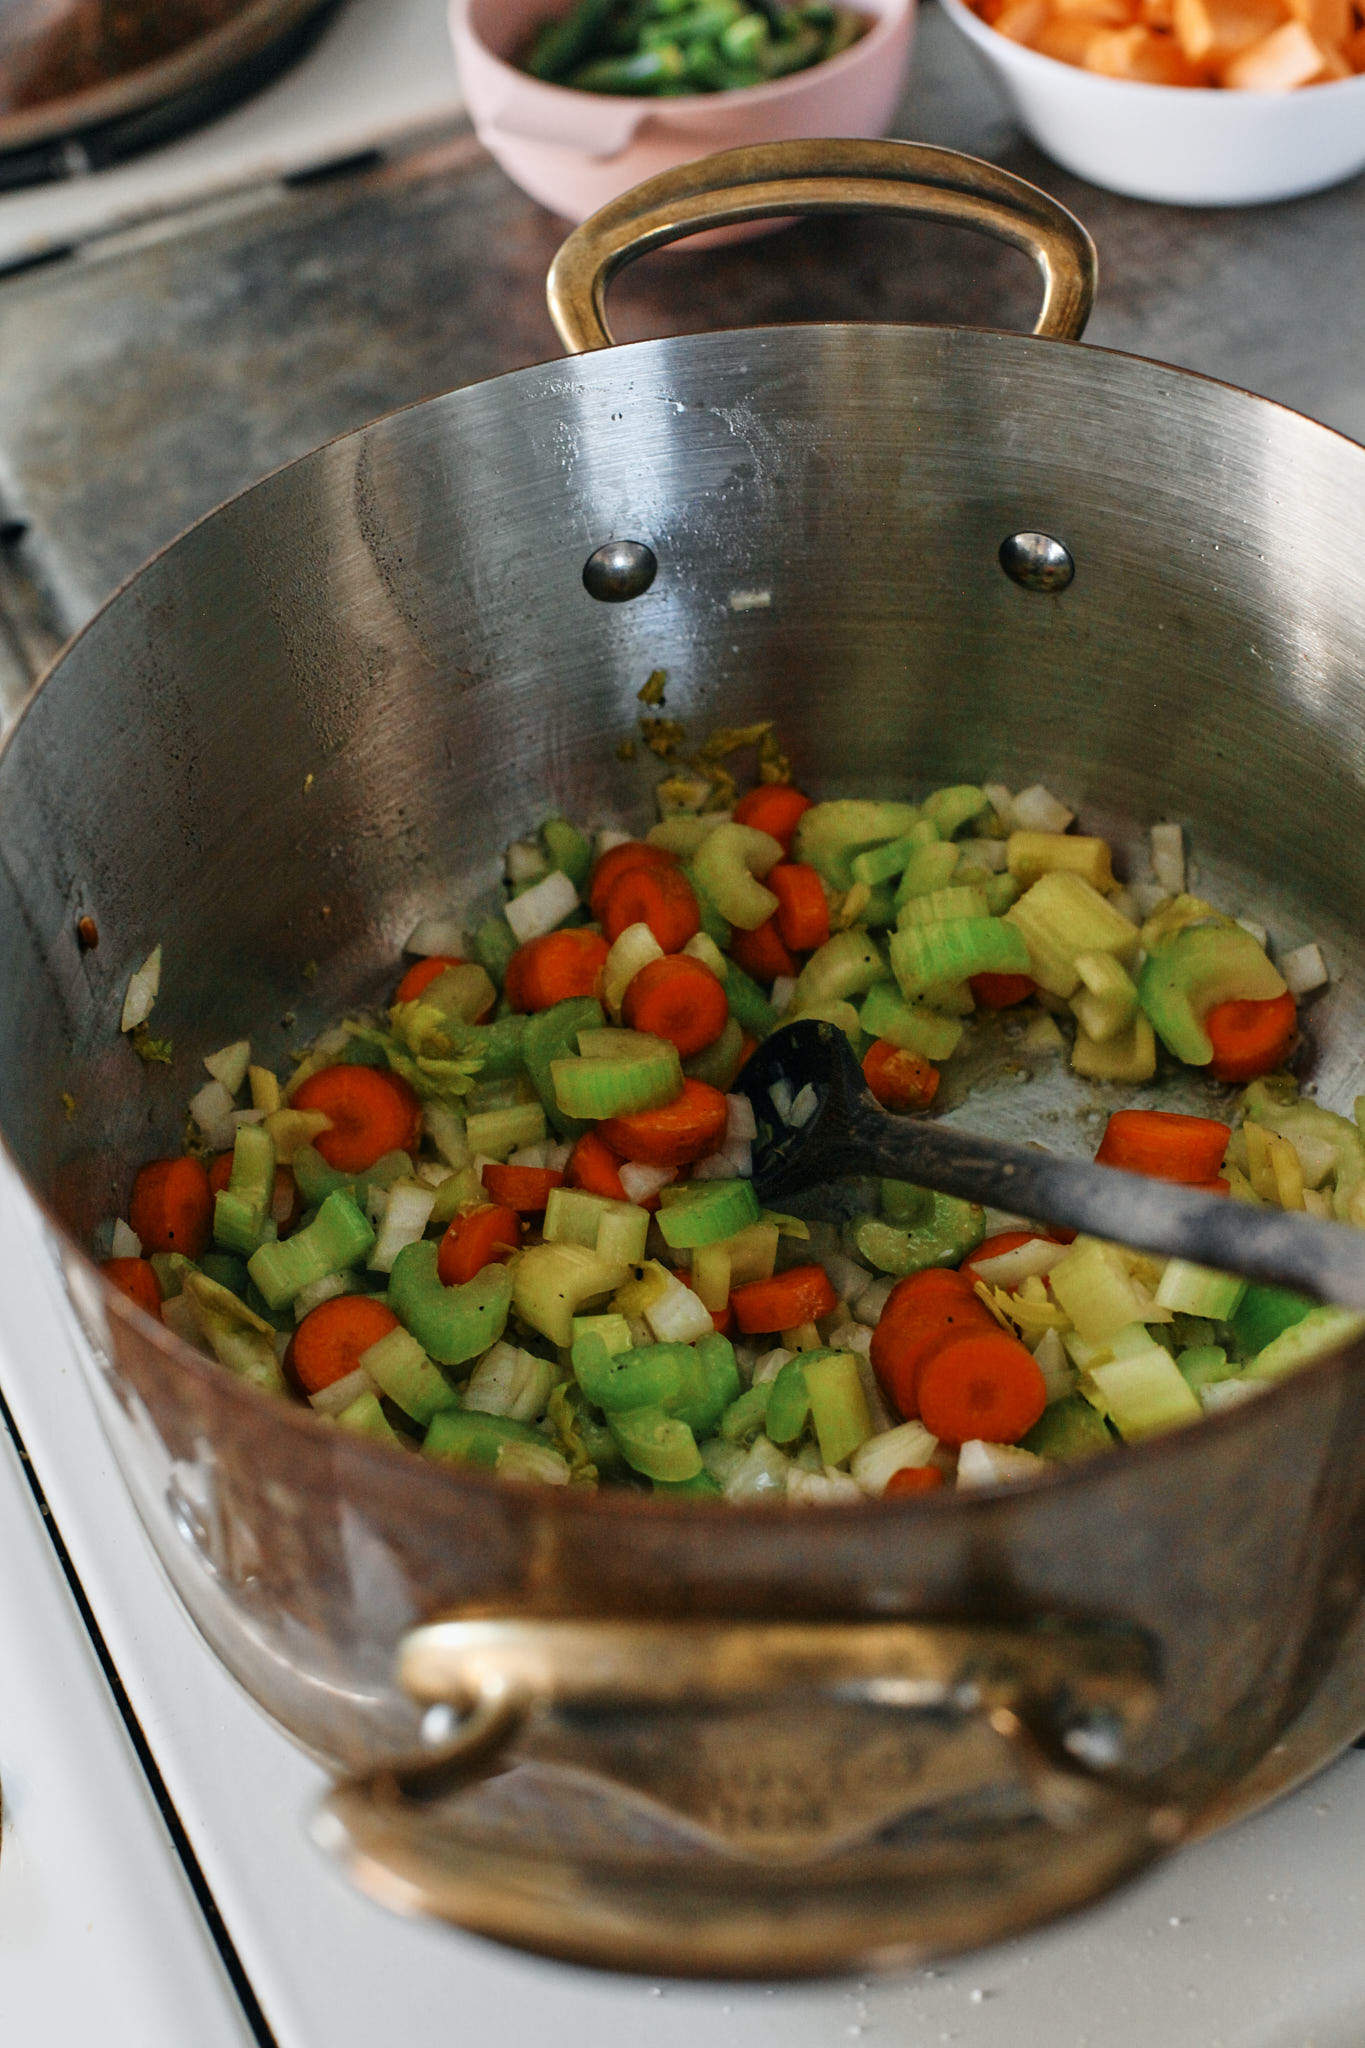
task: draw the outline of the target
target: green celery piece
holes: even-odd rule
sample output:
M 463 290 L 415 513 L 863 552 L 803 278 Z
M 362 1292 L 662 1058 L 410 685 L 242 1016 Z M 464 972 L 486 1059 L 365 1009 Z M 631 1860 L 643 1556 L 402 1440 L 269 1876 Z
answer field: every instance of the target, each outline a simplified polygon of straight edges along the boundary
M 910 834 L 869 849 L 852 857 L 850 867 L 854 882 L 874 887 L 894 879 L 898 880 L 921 842 Z
M 978 1205 L 935 1192 L 930 1213 L 924 1221 L 901 1227 L 871 1216 L 856 1217 L 844 1226 L 845 1243 L 854 1256 L 884 1273 L 902 1276 L 934 1266 L 955 1266 L 983 1240 L 985 1233 L 984 1210 Z
M 854 885 L 853 858 L 864 851 L 907 835 L 920 817 L 919 808 L 912 804 L 843 799 L 810 806 L 799 818 L 794 837 L 792 859 L 814 866 L 829 885 L 845 892 Z
M 504 1161 L 514 1150 L 543 1142 L 546 1135 L 546 1116 L 541 1102 L 516 1103 L 471 1114 L 466 1120 L 466 1135 L 471 1153 Z
M 758 984 L 731 960 L 726 962 L 725 987 L 732 1018 L 742 1029 L 760 1038 L 767 1036 L 777 1026 L 777 1012 Z
M 719 1242 L 760 1219 L 760 1208 L 749 1179 L 717 1180 L 681 1184 L 673 1201 L 666 1200 L 671 1190 L 660 1191 L 664 1199 L 657 1218 L 661 1232 L 670 1249 L 691 1249 Z
M 632 1349 L 632 1342 L 629 1324 L 625 1316 L 615 1312 L 599 1315 L 574 1318 L 572 1324 L 572 1342 L 577 1342 L 580 1337 L 594 1336 L 600 1339 L 608 1352 L 614 1354 Z
M 1089 952 L 1108 952 L 1127 964 L 1135 957 L 1142 935 L 1138 928 L 1078 874 L 1056 871 L 1042 875 L 1004 914 L 1005 923 L 1025 938 L 1031 964 L 1018 971 L 1027 972 L 1048 992 L 1069 999 L 1081 982 L 1075 959 Z
M 1202 1416 L 1201 1406 L 1168 1352 L 1153 1343 L 1138 1355 L 1119 1358 L 1088 1368 L 1081 1384 L 1096 1395 L 1111 1423 L 1125 1441 L 1138 1441 L 1197 1420 Z
M 248 1257 L 266 1237 L 275 1235 L 271 1215 L 276 1169 L 276 1150 L 273 1138 L 263 1125 L 239 1126 L 235 1136 L 229 1184 L 216 1194 L 213 1224 L 214 1240 L 227 1249 Z
M 723 951 L 728 947 L 731 937 L 731 924 L 722 914 L 704 880 L 698 876 L 694 863 L 686 863 L 682 869 L 696 897 L 701 920 L 701 929 Z
M 1174 1257 L 1166 1263 L 1155 1296 L 1157 1306 L 1219 1322 L 1233 1317 L 1248 1284 L 1240 1278 Z
M 458 1395 L 412 1335 L 400 1325 L 362 1352 L 359 1363 L 381 1391 L 419 1425 L 427 1425 L 438 1412 L 458 1405 Z
M 269 1324 L 248 1310 L 236 1296 L 199 1271 L 184 1275 L 183 1292 L 190 1296 L 203 1334 L 220 1363 L 235 1375 L 267 1392 L 281 1394 L 286 1391 Z
M 580 892 L 586 882 L 592 865 L 592 847 L 590 841 L 574 826 L 562 818 L 551 818 L 542 828 L 540 836 L 550 868 L 564 872 Z
M 476 958 L 498 987 L 502 986 L 510 960 L 519 947 L 519 941 L 504 917 L 498 916 L 486 920 L 479 925 L 473 937 L 473 950 Z
M 957 846 L 936 840 L 922 845 L 912 854 L 895 892 L 894 903 L 898 912 L 912 898 L 932 893 L 949 885 L 958 866 L 959 852 Z
M 555 1059 L 551 1063 L 551 1078 L 559 1106 L 566 1115 L 594 1120 L 656 1108 L 674 1100 L 682 1090 L 682 1072 L 676 1049 L 666 1040 L 642 1041 L 642 1049 L 617 1056 L 600 1057 L 588 1055 Z
M 896 918 L 895 890 L 889 882 L 873 886 L 870 896 L 858 913 L 858 922 L 861 926 L 872 929 L 880 929 L 894 925 Z
M 372 1391 L 366 1390 L 335 1417 L 336 1425 L 351 1434 L 400 1447 L 400 1439 L 388 1421 L 378 1398 Z
M 359 1205 L 365 1203 L 372 1188 L 386 1188 L 412 1173 L 412 1159 L 406 1152 L 395 1150 L 385 1154 L 371 1167 L 361 1174 L 345 1174 L 327 1164 L 313 1145 L 299 1146 L 295 1155 L 292 1169 L 304 1205 L 318 1208 L 332 1192 L 348 1193 Z
M 879 1181 L 879 1204 L 882 1216 L 886 1221 L 901 1227 L 913 1227 L 929 1221 L 934 1215 L 934 1195 L 932 1191 L 912 1183 L 896 1179 L 884 1178 Z
M 382 1045 L 371 1040 L 352 1036 L 335 1057 L 335 1064 L 343 1066 L 365 1066 L 380 1070 L 389 1070 L 389 1060 Z M 361 1403 L 373 1396 L 363 1396 L 352 1408 L 359 1408 Z M 384 1426 L 386 1434 L 392 1438 L 393 1433 L 385 1421 Z M 358 1433 L 369 1434 L 365 1429 Z
M 1229 1378 L 1238 1376 L 1236 1368 L 1229 1365 L 1226 1352 L 1221 1346 L 1207 1345 L 1186 1349 L 1177 1355 L 1176 1362 L 1181 1375 L 1196 1394 L 1203 1386 L 1221 1382 Z
M 198 1270 L 245 1302 L 247 1289 L 250 1284 L 245 1257 L 238 1253 L 221 1250 L 211 1250 L 202 1255 L 198 1263 Z M 191 1269 L 194 1262 L 186 1262 L 186 1268 Z
M 653 1480 L 653 1494 L 663 1497 L 723 1498 L 723 1490 L 703 1468 L 687 1479 L 678 1481 Z
M 1334 1161 L 1331 1169 L 1333 1214 L 1340 1220 L 1350 1220 L 1351 1197 L 1365 1182 L 1365 1147 L 1358 1124 L 1297 1096 L 1297 1084 L 1288 1076 L 1275 1075 L 1252 1083 L 1243 1096 L 1244 1119 L 1257 1122 L 1294 1142 L 1302 1137 L 1306 1147 L 1327 1147 Z
M 149 1259 L 156 1276 L 163 1301 L 179 1294 L 182 1290 L 185 1274 L 197 1270 L 195 1263 L 180 1253 L 152 1253 Z M 221 1275 L 215 1274 L 221 1284 L 230 1285 Z M 223 1254 L 225 1259 L 233 1255 Z
M 313 1222 L 283 1242 L 263 1243 L 248 1259 L 248 1272 L 272 1310 L 289 1306 L 304 1287 L 316 1281 L 361 1265 L 375 1244 L 375 1231 L 350 1196 L 337 1189 L 327 1195 Z
M 823 1463 L 830 1467 L 841 1467 L 875 1432 L 854 1353 L 836 1350 L 824 1350 L 807 1353 L 802 1360 L 814 1427 Z
M 1254 936 L 1231 921 L 1184 926 L 1150 951 L 1139 972 L 1137 981 L 1140 1005 L 1167 1049 L 1187 1065 L 1208 1066 L 1214 1053 L 1202 1020 L 1210 1009 L 1228 1000 L 1268 1000 L 1283 994 L 1287 986 Z
M 1022 934 L 1003 920 L 986 916 L 973 916 L 897 929 L 889 939 L 891 966 L 907 1002 L 942 983 L 964 981 L 979 973 L 1030 973 L 1030 952 Z
M 729 1092 L 743 1064 L 744 1050 L 744 1031 L 738 1020 L 732 1015 L 727 1018 L 722 1034 L 712 1044 L 683 1061 L 684 1076 L 698 1079 L 718 1088 L 723 1093 Z
M 612 1415 L 608 1425 L 624 1459 L 632 1469 L 653 1480 L 675 1483 L 692 1479 L 702 1470 L 701 1456 L 692 1431 L 685 1422 L 666 1414 L 661 1409 L 644 1407 Z
M 1255 1357 L 1283 1333 L 1305 1318 L 1317 1305 L 1313 1299 L 1286 1289 L 1255 1282 L 1248 1284 L 1245 1294 L 1230 1319 L 1230 1330 L 1238 1352 L 1244 1360 Z
M 588 1126 L 584 1120 L 567 1115 L 560 1107 L 554 1089 L 550 1063 L 576 1055 L 579 1031 L 603 1027 L 606 1020 L 601 1004 L 589 997 L 568 999 L 527 1019 L 522 1044 L 522 1058 L 550 1121 L 561 1137 L 579 1136 Z
M 771 1395 L 772 1382 L 765 1381 L 753 1385 L 732 1402 L 723 1415 L 719 1425 L 719 1435 L 728 1442 L 739 1444 L 748 1443 L 764 1426 Z
M 1003 916 L 1020 897 L 1021 891 L 1018 881 L 1007 873 L 991 874 L 982 886 L 988 912 L 994 916 Z
M 437 1273 L 439 1246 L 435 1241 L 421 1240 L 403 1247 L 395 1259 L 386 1296 L 387 1305 L 432 1359 L 450 1367 L 480 1356 L 503 1335 L 512 1300 L 513 1277 L 503 1265 L 490 1264 L 461 1286 L 445 1287 Z
M 518 1314 L 556 1346 L 571 1345 L 575 1315 L 591 1302 L 615 1291 L 628 1279 L 630 1269 L 626 1264 L 606 1258 L 593 1249 L 568 1243 L 541 1244 L 526 1247 L 516 1261 L 513 1279 L 514 1300 Z
M 1327 1353 L 1353 1342 L 1365 1328 L 1365 1316 L 1353 1311 L 1332 1306 L 1317 1306 L 1264 1348 L 1247 1366 L 1247 1377 L 1256 1380 L 1276 1379 L 1296 1371 Z
M 699 1368 L 699 1385 L 689 1407 L 678 1412 L 700 1433 L 709 1434 L 717 1428 L 722 1417 L 741 1394 L 742 1385 L 733 1347 L 728 1338 L 718 1333 L 700 1338 L 693 1347 Z
M 478 1412 L 456 1408 L 443 1410 L 432 1417 L 421 1446 L 426 1455 L 443 1460 L 494 1469 L 503 1446 L 513 1443 L 526 1443 L 545 1447 L 548 1441 L 544 1433 L 530 1425 Z
M 798 1356 L 789 1360 L 780 1370 L 772 1382 L 764 1425 L 767 1436 L 772 1443 L 782 1446 L 794 1443 L 801 1435 L 810 1417 L 811 1409 L 810 1393 L 806 1382 L 803 1357 Z
M 1048 1406 L 1037 1423 L 1020 1441 L 1020 1448 L 1052 1461 L 1069 1462 L 1115 1448 L 1115 1441 L 1102 1416 L 1090 1402 L 1078 1395 L 1069 1395 Z
M 690 1345 L 668 1343 L 647 1345 L 612 1353 L 597 1333 L 576 1334 L 571 1352 L 574 1375 L 585 1396 L 606 1414 L 644 1407 L 658 1408 L 670 1413 L 681 1396 L 686 1378 L 691 1369 Z
M 801 1010 L 812 1004 L 825 1004 L 863 994 L 877 983 L 888 980 L 888 969 L 879 948 L 866 932 L 856 927 L 835 934 L 812 954 L 801 971 L 793 999 L 793 1009 Z
M 864 1035 L 857 1010 L 847 1001 L 812 1002 L 792 1008 L 784 1021 L 789 1022 L 808 1020 L 825 1021 L 845 1033 L 856 1057 L 861 1060 L 865 1047 Z
M 990 810 L 990 801 L 983 790 L 973 785 L 954 785 L 935 791 L 925 801 L 922 807 L 922 817 L 935 824 L 943 841 L 951 840 L 964 824 Z
M 902 929 L 912 925 L 950 922 L 958 918 L 979 917 L 989 915 L 984 890 L 974 885 L 956 882 L 947 886 L 910 897 L 898 912 L 897 927 Z
M 951 1058 L 960 1042 L 965 1028 L 960 1020 L 943 1014 L 924 1003 L 906 1004 L 894 982 L 886 981 L 869 990 L 859 1013 L 861 1027 L 870 1036 L 938 1062 Z
M 624 1467 L 620 1451 L 606 1424 L 590 1405 L 574 1381 L 568 1379 L 552 1389 L 547 1406 L 547 1420 L 553 1432 L 553 1443 L 568 1460 L 574 1482 L 594 1485 L 600 1476 L 618 1475 Z

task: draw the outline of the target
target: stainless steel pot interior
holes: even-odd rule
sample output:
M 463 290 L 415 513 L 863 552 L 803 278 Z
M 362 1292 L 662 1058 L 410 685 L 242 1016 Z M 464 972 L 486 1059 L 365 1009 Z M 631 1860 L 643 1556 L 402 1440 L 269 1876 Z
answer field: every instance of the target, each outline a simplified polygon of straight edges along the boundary
M 650 670 L 669 671 L 668 710 L 692 731 L 775 715 L 800 781 L 822 795 L 911 793 L 966 777 L 1047 782 L 1133 855 L 1156 817 L 1187 824 L 1201 887 L 1290 943 L 1318 938 L 1335 977 L 1312 1013 L 1309 1076 L 1325 1102 L 1348 1106 L 1363 1083 L 1365 869 L 1342 855 L 1365 831 L 1359 673 L 1365 638 L 1365 452 L 1270 403 L 1144 361 L 997 333 L 822 327 L 658 341 L 521 373 L 401 412 L 307 457 L 216 514 L 148 566 L 68 651 L 0 757 L 0 1128 L 31 1189 L 77 1244 L 125 1199 L 133 1162 L 179 1144 L 202 1053 L 244 1032 L 272 1065 L 343 1007 L 381 998 L 416 917 L 495 890 L 503 842 L 551 813 L 640 827 L 656 764 L 619 758 Z M 1326 1365 L 1224 1421 L 1004 1499 L 811 1516 L 736 1512 L 723 1528 L 675 1508 L 528 1496 L 413 1465 L 273 1408 L 92 1291 L 88 1268 L 60 1239 L 72 1284 L 103 1355 L 102 1408 L 154 1541 L 192 1612 L 239 1676 L 303 1741 L 352 1764 L 389 1758 L 415 1740 L 416 1716 L 392 1674 L 402 1630 L 436 1612 L 1092 1616 L 1132 1624 L 1161 1649 L 1163 1697 L 1132 1758 L 1141 1780 L 1201 1806 L 1252 1767 L 1322 1683 L 1359 1626 L 1362 1402 L 1350 1367 Z M 1017 1063 L 995 1063 L 952 1110 L 965 1121 L 1087 1151 L 1109 1098 L 1067 1078 L 1025 1089 Z M 158 941 L 166 960 L 155 1027 L 176 1045 L 172 1068 L 143 1068 L 116 1031 L 127 974 Z M 586 556 L 611 537 L 647 539 L 661 567 L 649 594 L 624 605 L 594 603 L 581 581 Z M 1063 539 L 1078 571 L 1062 595 L 1029 593 L 1000 570 L 1000 542 L 1026 529 Z M 1365 1704 L 1355 1677 L 1338 1689 L 1318 1753 L 1354 1733 Z M 75 928 L 89 914 L 101 941 L 83 952 Z M 1188 1077 L 1153 1099 L 1197 1099 Z

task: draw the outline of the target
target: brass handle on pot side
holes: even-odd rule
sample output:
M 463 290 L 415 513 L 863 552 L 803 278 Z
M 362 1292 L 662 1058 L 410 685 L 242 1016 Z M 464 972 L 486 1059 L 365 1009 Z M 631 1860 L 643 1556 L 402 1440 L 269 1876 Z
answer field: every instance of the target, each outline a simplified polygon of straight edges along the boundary
M 659 174 L 601 208 L 570 235 L 552 263 L 547 289 L 551 317 L 566 349 L 574 355 L 614 345 L 604 306 L 609 283 L 625 265 L 654 249 L 699 232 L 769 218 L 845 212 L 888 212 L 975 229 L 1025 251 L 1041 271 L 1045 297 L 1033 331 L 1037 336 L 1074 341 L 1083 331 L 1094 300 L 1097 252 L 1079 221 L 1046 193 L 1000 168 L 957 152 L 907 142 L 833 139 L 763 144 L 725 151 Z
M 893 1623 L 529 1620 L 437 1622 L 408 1636 L 399 1659 L 403 1685 L 419 1703 L 460 1708 L 467 1720 L 442 1752 L 339 1785 L 325 1802 L 315 1833 L 373 1896 L 523 1946 L 608 1967 L 724 1976 L 805 1973 L 940 1953 L 1000 1938 L 1086 1902 L 1155 1858 L 1183 1832 L 1183 1816 L 1116 1778 L 1126 1749 L 1157 1701 L 1149 1654 L 1133 1631 L 1076 1624 L 1020 1627 Z

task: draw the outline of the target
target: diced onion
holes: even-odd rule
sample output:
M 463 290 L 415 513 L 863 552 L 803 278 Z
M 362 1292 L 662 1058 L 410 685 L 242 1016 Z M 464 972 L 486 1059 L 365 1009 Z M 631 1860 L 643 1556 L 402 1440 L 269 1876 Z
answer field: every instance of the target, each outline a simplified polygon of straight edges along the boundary
M 333 1418 L 339 1415 L 356 1400 L 365 1394 L 375 1392 L 375 1384 L 363 1368 L 357 1367 L 350 1373 L 310 1396 L 310 1405 L 316 1413 Z
M 1032 786 L 1013 797 L 1011 805 L 1014 820 L 1019 829 L 1037 832 L 1060 833 L 1066 831 L 1074 820 L 1074 814 L 1042 784 Z
M 961 1446 L 957 1472 L 957 1487 L 990 1486 L 1028 1478 L 1046 1469 L 1046 1461 L 1035 1454 L 1023 1451 L 1016 1447 L 977 1440 L 970 1440 Z
M 754 1366 L 752 1384 L 762 1384 L 774 1380 L 782 1368 L 786 1364 L 797 1354 L 786 1347 L 777 1347 L 758 1356 Z
M 850 1462 L 850 1472 L 861 1491 L 872 1496 L 880 1496 L 894 1473 L 902 1469 L 923 1467 L 929 1464 L 938 1446 L 938 1439 L 917 1420 L 912 1420 L 868 1439 L 854 1452 Z
M 786 1120 L 789 1126 L 795 1128 L 803 1128 L 817 1112 L 819 1105 L 819 1097 L 812 1084 L 806 1083 L 792 1101 Z
M 423 1236 L 435 1202 L 435 1190 L 416 1182 L 399 1181 L 388 1190 L 380 1234 L 367 1262 L 371 1271 L 390 1272 L 400 1250 Z
M 441 1156 L 451 1168 L 458 1170 L 470 1164 L 471 1153 L 466 1137 L 465 1121 L 458 1113 L 441 1104 L 429 1103 L 423 1109 L 423 1127 Z
M 537 844 L 527 841 L 514 841 L 508 846 L 505 859 L 505 869 L 509 882 L 515 885 L 532 880 L 546 872 L 547 862 L 544 854 Z
M 204 1058 L 204 1065 L 211 1077 L 221 1082 L 233 1096 L 237 1095 L 244 1083 L 250 1063 L 251 1049 L 250 1042 L 244 1038 Z
M 726 975 L 726 962 L 725 957 L 713 939 L 705 932 L 698 932 L 684 945 L 683 952 L 686 956 L 696 959 L 723 982 Z
M 1179 823 L 1157 823 L 1150 828 L 1150 840 L 1152 867 L 1155 880 L 1170 897 L 1179 896 L 1185 889 L 1185 859 L 1183 833 Z
M 205 1143 L 212 1151 L 231 1150 L 235 1137 L 235 1126 L 233 1122 L 233 1097 L 219 1080 L 211 1080 L 192 1096 L 188 1105 L 189 1111 Z
M 120 1030 L 128 1033 L 146 1021 L 151 1012 L 159 991 L 162 957 L 162 946 L 158 944 L 131 977 L 127 988 L 121 1017 Z
M 776 1500 L 785 1499 L 789 1460 L 761 1433 L 749 1449 L 721 1482 L 725 1496 L 730 1499 L 764 1497 Z
M 1034 1359 L 1043 1375 L 1048 1404 L 1067 1397 L 1075 1390 L 1077 1375 L 1068 1358 L 1065 1347 L 1056 1328 L 1047 1328 L 1033 1350 Z
M 1004 833 L 1008 835 L 1016 826 L 1013 798 L 1008 786 L 997 783 L 986 783 L 981 785 L 983 792 L 987 797 Z
M 973 1262 L 973 1272 L 990 1287 L 1011 1288 L 1030 1276 L 1046 1274 L 1068 1254 L 1070 1247 L 1041 1238 L 1032 1238 L 1014 1249 L 983 1260 Z
M 597 831 L 594 838 L 594 859 L 599 860 L 616 846 L 629 843 L 633 835 L 613 828 L 602 828 Z
M 292 1306 L 296 1322 L 301 1322 L 310 1311 L 326 1300 L 355 1291 L 358 1284 L 353 1274 L 328 1274 L 301 1289 Z
M 508 1155 L 507 1165 L 543 1169 L 549 1164 L 545 1156 L 548 1148 L 542 1144 L 534 1144 L 518 1149 Z
M 542 1148 L 544 1155 L 544 1166 L 551 1171 L 562 1171 L 566 1168 L 573 1149 L 571 1145 L 564 1143 L 545 1144 Z
M 832 1286 L 844 1300 L 851 1301 L 862 1289 L 871 1277 L 867 1269 L 841 1252 L 830 1252 L 820 1261 Z
M 1329 979 L 1328 970 L 1319 946 L 1315 943 L 1309 943 L 1285 955 L 1281 961 L 1281 971 L 1289 989 L 1296 996 L 1306 994 L 1326 985 Z
M 555 869 L 505 906 L 505 916 L 518 941 L 522 944 L 555 930 L 578 906 L 579 897 L 568 875 Z
M 142 1256 L 142 1244 L 140 1239 L 127 1223 L 120 1219 L 115 1219 L 112 1228 L 110 1244 L 110 1256 L 116 1259 L 136 1259 Z
M 787 1499 L 795 1504 L 816 1505 L 832 1505 L 860 1499 L 863 1491 L 850 1475 L 828 1465 L 820 1472 L 812 1472 L 792 1463 L 787 1474 Z
M 500 1445 L 494 1470 L 500 1479 L 530 1483 L 556 1485 L 569 1485 L 572 1475 L 568 1461 L 551 1446 L 515 1441 Z
M 797 978 L 789 975 L 780 975 L 775 977 L 771 987 L 770 998 L 773 1008 L 779 1016 L 784 1015 L 790 1007 L 797 985 Z
M 873 1329 L 879 1320 L 892 1290 L 896 1283 L 895 1278 L 877 1278 L 862 1288 L 856 1296 L 850 1296 L 850 1305 L 858 1322 Z
M 1134 883 L 1129 886 L 1129 893 L 1136 907 L 1140 919 L 1149 918 L 1170 900 L 1168 892 L 1158 883 Z
M 757 1124 L 752 1105 L 747 1095 L 737 1093 L 726 1096 L 727 1116 L 725 1144 L 728 1146 L 737 1141 L 750 1143 L 757 1138 Z
M 778 1118 L 784 1123 L 789 1122 L 793 1093 L 790 1082 L 784 1079 L 779 1079 L 770 1086 L 768 1093 Z
M 465 933 L 463 923 L 450 915 L 432 915 L 420 919 L 411 933 L 404 947 L 406 953 L 420 957 L 463 957 L 465 950 Z
M 1260 1381 L 1244 1376 L 1236 1376 L 1203 1385 L 1197 1395 L 1205 1412 L 1210 1413 L 1235 1406 L 1256 1395 L 1265 1391 L 1270 1382 Z
M 263 1123 L 266 1119 L 267 1111 L 257 1108 L 236 1109 L 231 1113 L 234 1130 Z
M 657 1341 L 691 1343 L 714 1333 L 714 1324 L 711 1313 L 691 1289 L 670 1275 L 670 1283 L 659 1297 L 644 1308 L 644 1315 Z
M 623 1163 L 619 1171 L 619 1176 L 628 1198 L 633 1204 L 642 1205 L 676 1178 L 676 1169 L 655 1167 L 628 1161 Z
M 1008 866 L 1008 849 L 1006 840 L 988 838 L 980 838 L 964 842 L 957 879 L 962 880 L 964 870 L 974 867 L 982 868 L 991 873 L 1004 873 Z
M 1248 932 L 1263 950 L 1268 950 L 1269 935 L 1267 927 L 1256 920 L 1243 917 L 1239 917 L 1234 921 L 1243 929 Z

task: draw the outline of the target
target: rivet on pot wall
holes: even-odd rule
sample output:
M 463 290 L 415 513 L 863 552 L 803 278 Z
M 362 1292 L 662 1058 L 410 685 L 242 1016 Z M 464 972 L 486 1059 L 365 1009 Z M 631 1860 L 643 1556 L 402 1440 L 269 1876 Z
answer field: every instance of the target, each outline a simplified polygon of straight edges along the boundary
M 654 581 L 658 567 L 657 557 L 647 545 L 639 541 L 617 540 L 602 545 L 589 557 L 583 571 L 583 583 L 590 596 L 604 602 L 622 602 L 643 595 Z
M 999 548 L 999 561 L 1004 572 L 1022 588 L 1036 592 L 1055 592 L 1065 589 L 1074 578 L 1075 564 L 1069 550 L 1055 538 L 1037 531 L 1021 531 L 1007 537 Z

